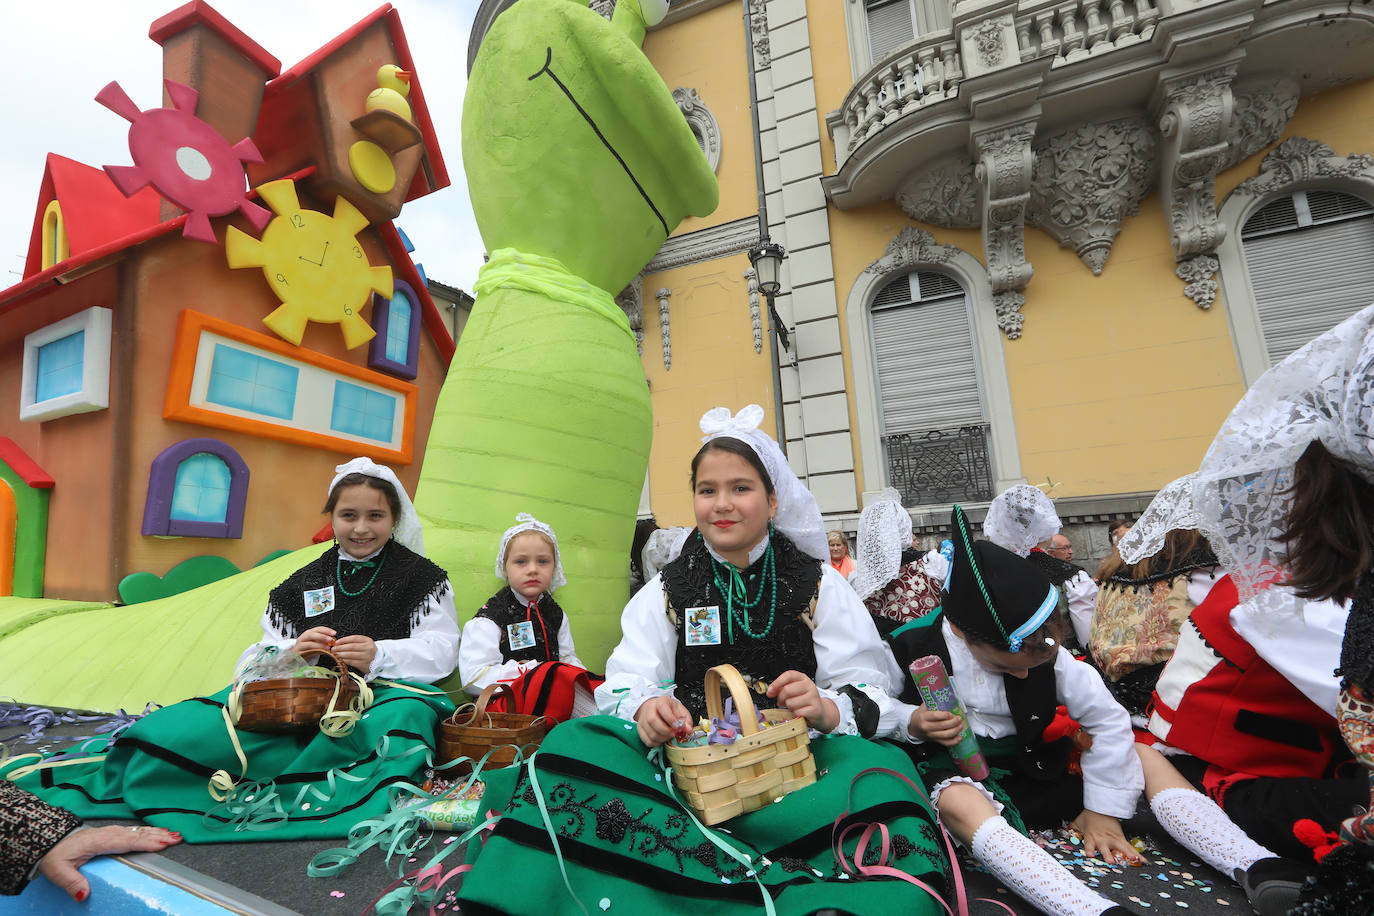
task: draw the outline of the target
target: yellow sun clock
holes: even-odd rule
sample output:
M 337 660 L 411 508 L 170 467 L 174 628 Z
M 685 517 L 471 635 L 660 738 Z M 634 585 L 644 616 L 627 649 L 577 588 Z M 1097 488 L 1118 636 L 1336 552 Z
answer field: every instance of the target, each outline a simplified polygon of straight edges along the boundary
M 301 207 L 293 180 L 286 179 L 266 183 L 256 190 L 276 215 L 258 240 L 230 226 L 225 244 L 229 268 L 260 267 L 282 305 L 264 319 L 264 324 L 280 337 L 299 347 L 308 321 L 339 324 L 348 350 L 372 339 L 376 332 L 360 314 L 373 292 L 389 297 L 393 291 L 392 268 L 372 266 L 355 235 L 368 225 L 368 219 L 343 196 L 336 197 L 333 216 Z

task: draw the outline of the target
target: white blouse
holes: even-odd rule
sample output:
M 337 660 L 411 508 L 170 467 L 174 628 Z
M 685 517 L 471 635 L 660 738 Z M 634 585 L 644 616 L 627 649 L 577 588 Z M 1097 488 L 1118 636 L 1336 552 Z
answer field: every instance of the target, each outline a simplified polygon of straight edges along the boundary
M 836 702 L 841 720 L 831 734 L 859 734 L 850 698 L 837 689 L 852 684 L 873 700 L 880 713 L 877 735 L 881 736 L 904 730 L 910 712 L 903 714 L 890 694 L 898 692 L 901 674 L 891 653 L 881 641 L 870 615 L 845 578 L 824 562 L 813 635 L 817 667 L 815 680 L 821 696 Z M 621 615 L 622 639 L 607 661 L 606 682 L 595 690 L 599 712 L 633 720 L 642 703 L 652 697 L 673 695 L 678 632 L 665 614 L 665 594 L 660 573 L 648 582 L 630 601 Z
M 1092 738 L 1092 746 L 1083 751 L 1080 763 L 1084 782 L 1084 807 L 1091 811 L 1120 818 L 1133 816 L 1144 784 L 1143 770 L 1133 746 L 1134 740 L 1129 715 L 1108 692 L 1099 673 L 1086 664 L 1078 661 L 1061 645 L 1054 662 L 1057 699 Z M 975 660 L 965 641 L 953 633 L 946 618 L 940 624 L 947 644 L 953 670 L 949 672 L 976 736 L 1000 738 L 1016 734 L 1002 674 L 986 669 Z M 917 707 L 902 703 L 907 722 Z M 916 744 L 916 740 L 904 728 L 902 737 Z M 1066 817 L 1075 817 L 1079 812 L 1066 812 Z
M 501 629 L 494 621 L 481 617 L 474 617 L 467 623 L 459 653 L 458 666 L 464 690 L 475 696 L 492 683 L 514 680 L 542 663 L 534 659 L 515 659 L 503 662 L 500 647 Z M 576 654 L 568 615 L 565 610 L 558 632 L 559 661 L 582 668 L 586 667 Z M 513 593 L 522 605 L 528 607 L 528 600 L 518 593 Z
M 448 676 L 458 665 L 461 635 L 456 615 L 451 585 L 445 579 L 445 587 L 439 596 L 431 595 L 427 600 L 425 610 L 408 638 L 375 640 L 377 652 L 366 679 L 395 678 L 434 683 Z M 236 673 L 261 647 L 273 646 L 284 652 L 294 643 L 296 637 L 280 632 L 272 622 L 265 609 L 260 624 L 264 637 L 243 652 L 235 666 Z M 340 556 L 349 560 L 356 559 L 340 551 Z

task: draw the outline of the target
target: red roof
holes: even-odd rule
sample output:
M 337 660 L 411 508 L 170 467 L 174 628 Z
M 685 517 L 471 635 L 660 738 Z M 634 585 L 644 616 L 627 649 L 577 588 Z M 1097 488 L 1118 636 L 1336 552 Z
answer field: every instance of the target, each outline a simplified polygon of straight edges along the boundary
M 52 489 L 55 484 L 54 479 L 40 468 L 14 441 L 7 437 L 0 436 L 0 459 L 31 488 L 40 489 Z
M 59 201 L 72 257 L 77 257 L 129 237 L 159 223 L 160 195 L 149 186 L 127 199 L 102 170 L 49 152 L 47 158 L 24 271 L 26 279 L 38 273 L 42 265 L 42 228 L 46 209 L 52 200 Z
M 380 20 L 384 21 L 397 54 L 396 64 L 412 74 L 407 100 L 411 106 L 413 122 L 421 132 L 423 145 L 433 178 L 433 187 L 429 186 L 424 168 L 418 169 L 405 198 L 409 201 L 446 187 L 451 183 L 413 59 L 397 12 L 388 2 L 268 83 L 264 95 L 259 123 L 272 121 L 274 109 L 290 110 L 285 98 L 296 91 L 301 78 L 360 34 Z

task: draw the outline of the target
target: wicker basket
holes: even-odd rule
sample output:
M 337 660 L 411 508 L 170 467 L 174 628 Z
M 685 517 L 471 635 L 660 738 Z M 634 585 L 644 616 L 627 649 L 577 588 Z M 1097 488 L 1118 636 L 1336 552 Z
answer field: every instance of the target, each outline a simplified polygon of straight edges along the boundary
M 250 682 L 243 686 L 235 726 L 240 729 L 250 731 L 287 731 L 309 726 L 317 726 L 330 709 L 331 699 L 335 710 L 348 710 L 358 696 L 359 689 L 346 664 L 328 651 L 322 651 L 338 669 L 337 676 L 321 677 L 268 679 Z
M 531 749 L 541 742 L 547 730 L 545 718 L 514 712 L 489 712 L 486 707 L 496 692 L 503 694 L 508 710 L 516 707 L 516 695 L 507 683 L 495 683 L 485 688 L 471 707 L 471 713 L 463 716 L 469 705 L 458 708 L 449 719 L 441 723 L 438 739 L 439 760 L 445 763 L 463 757 L 479 760 L 491 750 L 485 765 L 486 770 L 504 768 L 514 763 L 519 749 Z M 454 768 L 458 773 L 467 773 L 472 769 L 471 761 L 465 760 Z
M 763 716 L 771 722 L 779 723 L 761 731 L 758 727 L 755 708 L 746 683 L 735 667 L 725 664 L 708 670 L 704 682 L 709 717 L 723 717 L 722 682 L 729 690 L 741 721 L 741 735 L 732 743 L 683 748 L 670 741 L 665 748 L 676 786 L 704 824 L 712 825 L 761 808 L 784 795 L 816 782 L 816 766 L 810 750 L 807 721 L 784 710 L 765 710 Z

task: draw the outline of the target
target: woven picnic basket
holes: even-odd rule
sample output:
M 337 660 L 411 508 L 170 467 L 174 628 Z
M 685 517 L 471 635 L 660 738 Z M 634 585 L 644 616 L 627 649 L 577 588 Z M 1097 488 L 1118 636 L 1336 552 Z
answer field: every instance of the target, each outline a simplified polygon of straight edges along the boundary
M 542 717 L 514 712 L 493 712 L 486 709 L 493 696 L 499 692 L 505 699 L 507 710 L 516 708 L 516 697 L 509 684 L 497 682 L 485 688 L 475 702 L 456 709 L 450 718 L 440 723 L 438 742 L 439 761 L 446 763 L 462 757 L 470 758 L 453 768 L 463 774 L 472 769 L 471 761 L 480 759 L 490 751 L 484 769 L 504 768 L 515 762 L 518 751 L 531 752 L 539 745 L 547 731 L 547 721 Z
M 287 731 L 309 726 L 318 726 L 327 715 L 350 710 L 362 712 L 356 701 L 360 693 L 356 675 L 351 674 L 346 664 L 328 651 L 322 651 L 339 670 L 326 677 L 304 677 L 268 679 L 253 681 L 243 685 L 238 705 L 239 710 L 235 724 L 237 728 L 249 731 Z
M 723 718 L 722 684 L 729 690 L 741 722 L 741 733 L 733 744 L 713 744 L 696 747 L 682 747 L 671 741 L 664 747 L 673 772 L 673 782 L 705 826 L 720 823 L 740 814 L 752 812 L 793 791 L 816 782 L 816 768 L 809 744 L 807 721 L 784 710 L 764 710 L 764 718 L 777 724 L 760 730 L 748 686 L 736 668 L 728 664 L 709 668 L 704 680 L 708 715 L 713 718 Z

